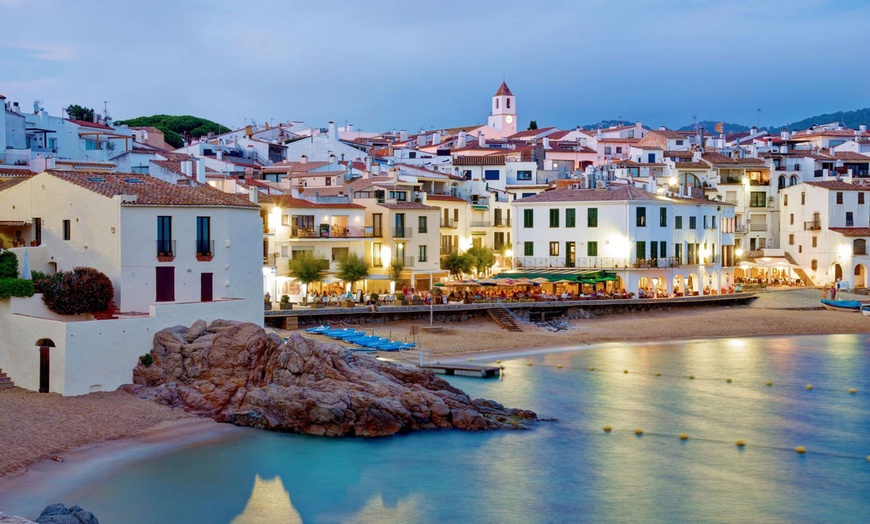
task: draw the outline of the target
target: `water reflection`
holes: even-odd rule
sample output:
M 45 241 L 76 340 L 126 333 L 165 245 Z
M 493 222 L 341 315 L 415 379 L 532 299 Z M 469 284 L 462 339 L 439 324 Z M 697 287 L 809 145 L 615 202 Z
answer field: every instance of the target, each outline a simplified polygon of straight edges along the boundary
M 425 513 L 423 509 L 423 502 L 424 498 L 420 495 L 416 494 L 392 504 L 385 504 L 383 496 L 379 494 L 372 497 L 358 513 L 352 517 L 343 520 L 344 523 L 352 524 L 403 524 L 411 522 L 420 522 L 422 517 Z
M 258 473 L 255 478 L 251 495 L 242 513 L 232 520 L 230 524 L 271 524 L 277 522 L 289 524 L 302 524 L 302 518 L 291 502 L 289 494 L 285 488 L 280 476 L 270 480 L 262 479 Z

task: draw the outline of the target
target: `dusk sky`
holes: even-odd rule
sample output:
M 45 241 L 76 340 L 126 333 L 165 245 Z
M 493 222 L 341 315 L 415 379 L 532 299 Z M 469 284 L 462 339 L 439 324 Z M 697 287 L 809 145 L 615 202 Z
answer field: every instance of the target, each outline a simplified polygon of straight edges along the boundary
M 504 77 L 516 96 L 520 129 L 530 121 L 567 128 L 620 117 L 654 126 L 680 127 L 697 118 L 755 125 L 759 107 L 761 125 L 781 125 L 816 114 L 870 107 L 870 69 L 866 52 L 870 2 L 859 0 L 730 1 L 726 0 L 642 1 L 578 0 L 559 2 L 427 2 L 153 1 L 144 2 L 0 0 L 0 92 L 29 110 L 38 97 L 52 115 L 73 102 L 102 110 L 106 99 L 114 119 L 161 113 L 197 115 L 237 128 L 250 118 L 259 122 L 301 120 L 315 126 L 349 122 L 366 131 L 452 127 L 486 122 L 492 95 Z

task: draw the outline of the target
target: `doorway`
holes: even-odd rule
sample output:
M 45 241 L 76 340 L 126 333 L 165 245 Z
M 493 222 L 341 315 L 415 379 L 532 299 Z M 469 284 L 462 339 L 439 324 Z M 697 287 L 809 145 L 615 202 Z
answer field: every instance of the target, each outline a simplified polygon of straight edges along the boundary
M 201 302 L 209 302 L 213 301 L 213 273 L 201 273 Z
M 38 391 L 41 393 L 49 393 L 50 375 L 50 348 L 54 348 L 55 345 L 51 339 L 44 338 L 38 340 L 35 345 L 39 347 L 39 387 Z
M 566 242 L 566 258 L 565 267 L 575 267 L 576 250 L 576 246 L 575 242 Z

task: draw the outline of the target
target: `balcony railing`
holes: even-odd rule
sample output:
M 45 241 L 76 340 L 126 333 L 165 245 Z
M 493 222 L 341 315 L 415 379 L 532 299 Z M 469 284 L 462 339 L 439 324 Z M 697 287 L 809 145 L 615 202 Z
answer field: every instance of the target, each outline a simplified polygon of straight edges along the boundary
M 263 260 L 263 264 L 266 266 L 276 266 L 277 262 L 278 254 L 276 253 L 272 253 L 264 255 Z
M 747 229 L 745 225 L 741 224 L 735 227 L 734 232 L 737 233 L 741 234 L 746 233 Z
M 415 267 L 416 258 L 412 256 L 407 256 L 403 257 L 394 257 L 391 262 L 398 262 L 402 264 L 406 268 L 411 268 Z
M 810 231 L 814 231 L 821 230 L 821 225 L 820 220 L 815 220 L 813 221 L 805 221 L 804 224 L 804 230 Z
M 196 254 L 197 260 L 203 261 L 207 261 L 212 259 L 214 255 L 214 240 L 206 239 L 197 239 L 195 244 L 196 248 Z
M 573 266 L 566 266 L 566 258 L 562 256 L 540 257 L 531 257 L 524 256 L 516 258 L 517 267 L 532 268 L 560 268 L 567 267 L 611 269 L 640 268 L 665 268 L 678 267 L 682 264 L 677 258 L 671 257 L 667 258 L 645 259 L 622 257 L 576 257 Z M 709 260 L 715 257 L 708 257 Z
M 445 228 L 457 228 L 457 224 L 455 220 L 451 219 L 446 220 L 442 218 L 441 220 L 440 227 Z
M 470 227 L 475 228 L 484 228 L 491 227 L 491 221 L 485 220 L 481 221 L 471 221 L 470 223 Z
M 447 255 L 460 252 L 457 246 L 453 246 L 451 245 L 449 246 L 441 246 L 440 253 L 442 255 Z
M 511 219 L 509 218 L 502 218 L 500 219 L 496 219 L 494 223 L 495 228 L 496 227 L 511 227 Z
M 370 238 L 374 237 L 372 226 L 357 226 L 339 227 L 333 226 L 331 227 L 309 228 L 291 227 L 291 238 Z
M 413 232 L 411 227 L 394 227 L 392 230 L 392 238 L 411 238 Z
M 175 248 L 176 244 L 175 240 L 161 239 L 156 240 L 156 255 L 159 261 L 170 261 L 174 259 L 176 252 Z

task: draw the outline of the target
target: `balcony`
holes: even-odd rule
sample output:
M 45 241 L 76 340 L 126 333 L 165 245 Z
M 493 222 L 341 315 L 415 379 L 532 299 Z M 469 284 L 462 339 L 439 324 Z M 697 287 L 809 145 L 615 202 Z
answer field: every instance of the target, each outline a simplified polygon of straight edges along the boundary
M 483 220 L 481 221 L 471 221 L 470 223 L 470 227 L 473 228 L 486 228 L 491 227 L 491 221 L 487 220 Z
M 309 228 L 291 227 L 290 238 L 370 238 L 374 237 L 372 226 L 356 226 L 340 227 L 334 226 L 330 227 L 328 224 L 324 224 L 317 228 Z
M 394 257 L 392 260 L 393 263 L 397 262 L 402 264 L 406 268 L 411 268 L 415 267 L 416 262 L 416 258 L 412 256 L 407 256 L 403 257 Z
M 278 253 L 270 253 L 264 255 L 263 260 L 263 266 L 277 266 Z
M 451 245 L 447 246 L 441 246 L 440 253 L 442 255 L 448 255 L 452 254 L 457 253 L 459 252 L 459 248 L 456 246 Z
M 509 218 L 503 218 L 501 219 L 497 219 L 494 224 L 495 227 L 511 227 L 511 219 Z
M 176 253 L 176 240 L 157 239 L 156 244 L 156 254 L 158 262 L 170 262 L 174 260 Z
M 196 239 L 196 257 L 198 261 L 209 261 L 213 259 L 214 253 L 214 240 L 210 240 Z
M 413 233 L 411 227 L 394 227 L 392 230 L 392 238 L 411 238 Z
M 734 230 L 735 233 L 742 234 L 747 232 L 747 230 L 746 226 L 741 224 L 742 225 L 737 225 Z
M 457 223 L 455 220 L 451 219 L 446 219 L 446 220 L 442 218 L 441 220 L 440 227 L 443 228 L 449 228 L 454 229 L 458 227 Z
M 812 221 L 805 221 L 804 224 L 804 230 L 807 231 L 817 231 L 821 230 L 821 225 L 820 220 L 814 220 Z
M 678 267 L 682 264 L 677 258 L 635 259 L 624 257 L 577 257 L 573 266 L 566 266 L 565 256 L 537 257 L 516 257 L 516 267 L 521 268 L 529 268 L 533 269 L 546 268 L 560 268 L 569 267 L 603 269 L 618 269 L 635 268 L 639 269 L 650 268 L 667 268 Z

